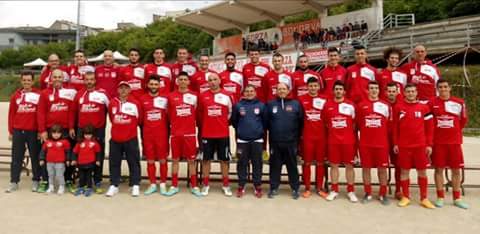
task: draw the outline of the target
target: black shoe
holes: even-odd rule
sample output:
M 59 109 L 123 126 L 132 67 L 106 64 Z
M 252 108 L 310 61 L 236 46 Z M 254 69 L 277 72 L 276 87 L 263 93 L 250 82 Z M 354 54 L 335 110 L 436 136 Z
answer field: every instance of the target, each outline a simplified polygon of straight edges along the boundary
M 271 189 L 268 194 L 268 198 L 273 198 L 279 194 L 278 190 L 276 189 Z
M 292 193 L 292 197 L 295 201 L 296 200 L 298 199 L 300 195 L 298 190 L 293 190 Z

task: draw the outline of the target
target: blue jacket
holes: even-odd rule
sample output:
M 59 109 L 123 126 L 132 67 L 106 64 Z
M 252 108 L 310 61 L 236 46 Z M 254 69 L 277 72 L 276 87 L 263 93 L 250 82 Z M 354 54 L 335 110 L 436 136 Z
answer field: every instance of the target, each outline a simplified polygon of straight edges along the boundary
M 278 98 L 267 103 L 268 120 L 269 140 L 272 142 L 290 142 L 294 143 L 298 141 L 301 135 L 301 131 L 303 126 L 303 111 L 301 105 L 297 100 L 291 99 L 282 99 Z
M 266 107 L 263 103 L 256 99 L 252 100 L 243 99 L 235 105 L 232 112 L 231 121 L 232 126 L 236 129 L 236 135 L 238 139 L 246 141 L 251 141 L 263 138 L 266 127 L 267 115 L 266 111 Z

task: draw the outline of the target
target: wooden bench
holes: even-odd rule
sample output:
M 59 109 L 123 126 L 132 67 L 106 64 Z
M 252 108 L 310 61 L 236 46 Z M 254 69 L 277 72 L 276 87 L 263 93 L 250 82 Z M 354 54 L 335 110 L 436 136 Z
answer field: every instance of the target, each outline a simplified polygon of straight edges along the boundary
M 465 171 L 480 171 L 480 165 L 469 165 L 461 170 L 462 179 L 461 180 L 461 190 L 463 195 L 465 195 L 465 188 L 480 188 L 480 184 L 465 184 Z M 387 169 L 388 176 L 387 181 L 388 190 L 389 194 L 392 194 L 392 178 L 394 167 L 391 163 Z M 329 163 L 325 161 L 324 165 L 325 169 L 324 186 L 325 191 L 329 191 Z M 450 170 L 445 170 L 445 174 L 446 180 L 445 187 L 447 191 L 452 187 L 451 175 Z M 229 170 L 229 175 L 234 177 L 233 181 L 237 181 L 236 176 L 237 175 L 236 171 Z M 221 171 L 211 171 L 210 175 L 221 175 Z M 302 166 L 304 161 L 300 158 L 297 158 L 298 166 Z M 248 180 L 251 181 L 251 169 L 249 164 L 248 171 Z M 359 162 L 353 165 L 355 169 L 361 169 Z M 268 177 L 269 176 L 268 172 L 262 172 L 262 177 Z M 287 184 L 289 180 L 281 180 L 281 184 Z M 233 157 L 230 163 L 236 163 L 237 159 Z M 201 165 L 197 174 L 198 174 L 201 180 Z M 263 164 L 268 166 L 270 162 L 264 160 Z M 360 182 L 354 184 L 359 187 L 364 184 Z M 281 173 L 281 177 L 287 176 L 287 173 Z M 316 161 L 312 161 L 311 165 L 317 165 Z M 301 177 L 303 171 L 299 170 L 299 176 Z M 210 180 L 219 180 L 222 178 L 215 178 L 215 177 Z M 267 183 L 270 181 L 268 180 L 262 180 L 262 182 Z M 221 161 L 211 161 L 214 163 L 218 163 Z M 340 185 L 345 185 L 345 182 L 341 182 Z M 416 183 L 412 183 L 413 186 L 418 186 Z M 430 166 L 429 170 L 433 170 L 434 168 Z M 380 185 L 377 183 L 372 183 L 372 185 Z M 429 184 L 429 186 L 434 187 L 434 184 Z M 344 168 L 344 165 L 340 165 L 341 168 Z M 314 182 L 312 180 L 312 185 Z
M 11 148 L 9 147 L 0 147 L 0 165 L 8 165 L 8 168 L 2 167 L 1 169 L 0 167 L 0 171 L 10 171 L 10 167 L 12 158 Z M 29 162 L 30 164 L 30 159 L 29 154 L 27 149 L 26 154 L 22 163 L 22 171 L 24 171 L 28 177 L 29 175 L 30 177 L 30 169 L 28 168 Z

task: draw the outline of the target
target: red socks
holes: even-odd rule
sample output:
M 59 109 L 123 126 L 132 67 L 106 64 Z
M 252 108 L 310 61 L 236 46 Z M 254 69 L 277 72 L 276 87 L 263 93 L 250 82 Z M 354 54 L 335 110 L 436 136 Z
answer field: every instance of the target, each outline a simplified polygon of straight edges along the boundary
M 439 199 L 443 199 L 445 196 L 445 192 L 442 188 L 442 190 L 437 190 L 437 196 Z
M 305 188 L 305 190 L 308 190 L 309 192 L 311 185 L 311 166 L 309 165 L 307 166 L 303 166 L 303 168 L 302 177 Z
M 347 192 L 354 192 L 354 185 L 352 184 L 347 184 Z
M 155 174 L 156 170 L 155 163 L 147 163 L 147 171 L 148 177 L 150 181 L 151 184 L 156 184 L 156 176 Z
M 395 193 L 400 192 L 401 188 L 401 169 L 396 167 L 394 172 L 395 182 Z
M 386 196 L 387 190 L 387 186 L 385 185 L 380 185 L 379 196 Z
M 372 193 L 372 188 L 371 184 L 364 184 L 364 191 L 367 195 L 371 195 Z
M 402 192 L 404 197 L 410 198 L 409 188 L 410 184 L 410 180 L 408 179 L 406 180 L 400 180 L 401 188 L 402 188 Z
M 333 184 L 332 182 L 331 186 L 331 190 L 338 193 L 339 192 L 339 188 L 337 183 Z
M 164 163 L 160 163 L 160 179 L 161 183 L 165 183 L 167 179 L 168 167 L 166 162 Z
M 203 180 L 203 186 L 209 186 L 209 177 L 204 177 Z
M 461 194 L 460 191 L 453 191 L 453 199 L 456 200 L 461 198 Z
M 227 176 L 228 177 L 223 177 L 223 185 L 224 187 L 228 187 L 229 185 L 229 177 Z
M 172 173 L 172 186 L 174 187 L 178 187 L 178 174 L 176 173 Z
M 418 182 L 420 190 L 420 194 L 421 200 L 426 199 L 427 197 L 427 189 L 428 181 L 427 177 L 418 177 Z
M 325 170 L 323 165 L 317 165 L 316 168 L 316 186 L 318 191 L 319 191 L 323 190 L 324 176 Z
M 193 188 L 197 187 L 197 176 L 195 175 L 191 175 L 190 178 L 191 187 Z

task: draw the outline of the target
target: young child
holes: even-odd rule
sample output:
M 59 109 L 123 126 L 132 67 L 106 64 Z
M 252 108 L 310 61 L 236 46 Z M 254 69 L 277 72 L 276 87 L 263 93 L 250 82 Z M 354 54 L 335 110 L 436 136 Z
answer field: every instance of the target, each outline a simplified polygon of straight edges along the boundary
M 49 186 L 46 192 L 48 194 L 54 193 L 54 185 L 56 180 L 58 184 L 58 189 L 57 193 L 60 195 L 65 192 L 65 182 L 64 173 L 66 168 L 65 163 L 69 157 L 69 153 L 70 145 L 67 139 L 62 139 L 62 127 L 59 125 L 53 125 L 50 129 L 49 139 L 43 143 L 39 158 L 40 158 L 40 165 L 42 166 L 46 164 L 48 175 Z
M 94 126 L 89 125 L 82 129 L 82 134 L 83 136 L 75 146 L 73 150 L 72 161 L 72 165 L 77 165 L 79 172 L 79 186 L 75 193 L 75 197 L 83 194 L 87 197 L 91 196 L 92 192 L 93 192 L 92 188 L 93 172 L 94 174 L 95 164 L 99 167 L 100 163 L 101 154 L 100 156 L 101 148 L 99 144 L 95 139 L 93 135 L 94 131 Z

